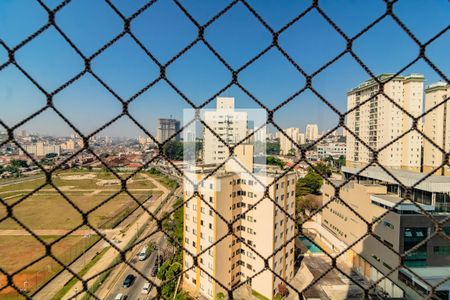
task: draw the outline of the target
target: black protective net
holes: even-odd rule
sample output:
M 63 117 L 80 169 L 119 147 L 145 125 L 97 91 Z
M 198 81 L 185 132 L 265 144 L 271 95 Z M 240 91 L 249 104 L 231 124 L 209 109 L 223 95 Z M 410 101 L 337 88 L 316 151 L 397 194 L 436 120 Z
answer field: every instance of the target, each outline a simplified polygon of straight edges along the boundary
M 180 1 L 174 0 L 176 6 L 192 23 L 198 30 L 197 36 L 163 65 L 144 45 L 133 32 L 133 22 L 158 1 L 150 1 L 127 17 L 109 0 L 104 0 L 110 9 L 123 21 L 123 30 L 90 56 L 86 56 L 58 25 L 58 14 L 75 1 L 66 0 L 51 10 L 42 0 L 36 0 L 48 15 L 48 22 L 15 46 L 8 45 L 1 39 L 0 44 L 8 53 L 8 60 L 0 66 L 0 73 L 8 67 L 14 67 L 30 81 L 47 99 L 47 104 L 15 125 L 11 127 L 0 119 L 0 125 L 7 130 L 7 138 L 1 142 L 0 147 L 10 143 L 15 144 L 45 175 L 45 180 L 31 191 L 25 193 L 12 203 L 0 198 L 6 214 L 0 221 L 13 220 L 46 249 L 42 255 L 11 273 L 0 266 L 0 271 L 5 280 L 0 282 L 0 290 L 13 289 L 20 297 L 34 298 L 62 272 L 69 272 L 74 280 L 83 283 L 71 297 L 83 297 L 102 298 L 97 293 L 99 286 L 114 269 L 126 265 L 151 284 L 156 291 L 155 297 L 162 298 L 166 284 L 172 284 L 188 270 L 179 270 L 171 277 L 159 282 L 134 266 L 132 256 L 149 238 L 162 233 L 170 240 L 173 253 L 180 251 L 194 258 L 194 264 L 190 269 L 199 268 L 207 275 L 214 276 L 200 266 L 200 256 L 219 243 L 226 237 L 216 240 L 208 249 L 203 249 L 200 254 L 190 253 L 184 248 L 183 241 L 174 236 L 170 228 L 173 217 L 191 198 L 202 197 L 197 192 L 183 201 L 171 192 L 162 202 L 178 199 L 174 207 L 150 209 L 129 190 L 130 180 L 155 162 L 164 161 L 168 169 L 175 170 L 172 175 L 182 179 L 184 175 L 182 170 L 165 155 L 163 149 L 170 138 L 160 143 L 128 110 L 130 103 L 160 82 L 165 82 L 193 109 L 199 111 L 232 86 L 239 88 L 261 108 L 267 112 L 267 125 L 272 125 L 299 148 L 299 158 L 296 163 L 283 171 L 277 178 L 281 178 L 303 162 L 323 176 L 325 182 L 333 186 L 335 190 L 333 201 L 338 200 L 367 225 L 367 232 L 348 246 L 347 250 L 372 234 L 372 227 L 390 211 L 373 220 L 366 220 L 350 205 L 340 197 L 340 189 L 372 165 L 377 165 L 398 182 L 406 192 L 403 200 L 389 210 L 393 209 L 410 199 L 410 191 L 431 176 L 433 171 L 411 186 L 406 186 L 388 169 L 378 162 L 378 154 L 411 132 L 417 132 L 444 155 L 441 167 L 448 166 L 449 154 L 421 131 L 417 124 L 426 114 L 447 102 L 448 98 L 419 116 L 414 116 L 386 94 L 383 89 L 386 84 L 421 59 L 448 84 L 447 75 L 427 57 L 427 48 L 447 32 L 450 26 L 445 27 L 436 35 L 424 43 L 420 42 L 395 13 L 396 1 L 385 0 L 385 12 L 354 36 L 348 36 L 321 7 L 320 1 L 313 1 L 311 5 L 278 30 L 274 30 L 246 0 L 233 1 L 205 23 L 198 22 Z M 372 162 L 352 177 L 338 185 L 323 174 L 306 157 L 306 153 L 324 139 L 326 135 L 304 148 L 285 134 L 273 115 L 300 94 L 310 91 L 339 117 L 339 123 L 329 133 L 341 127 L 372 153 Z M 205 37 L 209 27 L 239 3 L 245 7 L 253 18 L 263 26 L 272 37 L 272 42 L 239 68 L 233 68 Z M 84 69 L 53 91 L 47 90 L 41 86 L 40 79 L 33 76 L 15 60 L 16 53 L 49 29 L 54 29 L 84 62 Z M 91 68 L 91 63 L 126 35 L 130 38 L 160 70 L 159 76 L 127 99 L 120 96 L 97 74 Z M 280 46 L 279 39 L 285 31 L 314 10 L 347 42 L 347 48 L 313 72 L 308 73 Z M 386 81 L 380 80 L 353 50 L 353 44 L 381 21 L 390 18 L 417 46 L 417 56 Z M 88 135 L 84 135 L 53 103 L 54 97 L 85 76 L 90 75 L 122 105 L 122 113 Z M 127 117 L 157 145 L 160 153 L 132 172 L 124 176 L 109 166 L 105 159 L 90 148 L 91 138 L 123 117 Z M 49 168 L 45 167 L 15 139 L 19 127 L 47 111 L 55 112 L 83 141 L 83 146 L 59 165 Z M 232 80 L 205 101 L 198 105 L 180 90 L 167 74 L 167 69 L 197 44 L 203 44 L 223 65 L 231 74 Z M 241 73 L 271 50 L 280 52 L 307 82 L 303 87 L 271 109 L 247 89 L 239 79 Z M 380 87 L 375 94 L 348 112 L 343 113 L 332 105 L 314 86 L 314 78 L 345 55 L 350 55 Z M 120 183 L 120 188 L 90 209 L 83 209 L 63 190 L 55 182 L 55 175 L 62 167 L 83 153 L 93 155 Z M 412 127 L 379 149 L 374 149 L 346 126 L 346 116 L 378 96 L 383 96 L 412 120 Z M 81 224 L 49 242 L 15 215 L 15 209 L 22 203 L 45 188 L 52 187 L 60 197 L 80 215 Z M 135 209 L 128 211 L 124 218 L 139 208 L 153 220 L 145 231 L 138 231 L 133 241 L 123 249 L 97 226 L 91 223 L 90 214 L 120 195 L 128 195 L 136 204 Z M 88 278 L 83 274 L 72 269 L 73 264 L 83 253 L 69 261 L 54 253 L 56 246 L 64 239 L 82 228 L 99 237 L 94 243 L 108 243 L 111 248 L 116 248 L 118 255 L 102 270 Z M 306 291 L 315 285 L 330 272 L 337 271 L 360 288 L 364 298 L 371 298 L 375 288 L 383 279 L 401 268 L 411 269 L 403 263 L 405 257 L 437 235 L 449 241 L 443 229 L 448 217 L 439 220 L 416 204 L 418 209 L 432 221 L 436 230 L 424 240 L 404 253 L 397 253 L 400 264 L 375 282 L 364 284 L 357 281 L 345 271 L 341 270 L 337 261 L 346 250 L 337 255 L 331 255 L 324 251 L 330 260 L 329 268 L 302 290 L 296 288 L 277 273 L 270 269 L 267 257 L 258 254 L 256 249 L 247 244 L 265 263 L 265 269 L 255 271 L 254 277 L 268 270 L 281 280 L 290 291 L 298 294 L 301 300 Z M 23 271 L 48 258 L 61 270 L 39 287 L 28 289 L 18 278 Z M 268 193 L 266 186 L 266 194 L 256 205 L 265 199 L 273 201 L 280 211 L 297 224 L 298 230 L 302 234 L 302 226 L 328 205 L 321 207 L 307 218 L 288 214 Z M 197 113 L 197 119 L 210 131 L 233 153 L 234 149 L 254 134 L 252 133 L 237 144 L 229 145 L 203 121 Z M 228 292 L 227 298 L 235 298 L 234 291 L 246 282 L 230 287 L 218 281 L 218 285 Z M 429 287 L 432 292 L 423 296 L 430 298 L 438 297 L 433 292 L 450 278 L 446 279 L 436 285 Z M 224 222 L 228 222 L 229 234 L 238 237 L 233 231 L 234 223 L 221 216 L 217 216 Z M 204 203 L 217 214 L 209 202 L 202 198 Z M 185 130 L 185 125 L 172 138 Z M 383 243 L 382 238 L 372 235 Z

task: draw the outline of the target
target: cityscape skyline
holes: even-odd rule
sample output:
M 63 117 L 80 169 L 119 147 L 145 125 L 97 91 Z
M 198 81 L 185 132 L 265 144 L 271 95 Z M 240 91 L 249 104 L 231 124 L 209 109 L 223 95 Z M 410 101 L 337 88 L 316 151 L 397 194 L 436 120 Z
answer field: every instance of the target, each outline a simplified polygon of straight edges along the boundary
M 450 299 L 450 59 L 450 0 L 309 0 L 305 1 L 253 0 L 5 0 L 0 2 L 0 298 L 10 299 L 203 300 L 310 300 L 385 299 L 395 300 Z
M 92 62 L 92 69 L 122 97 L 126 100 L 159 75 L 159 69 L 128 36 L 124 36 Z M 205 37 L 234 69 L 240 66 L 271 43 L 270 33 L 250 17 L 242 3 L 238 3 L 221 19 L 206 30 Z M 62 39 L 55 30 L 50 29 L 15 54 L 17 62 L 34 77 L 39 77 L 39 84 L 50 92 L 84 68 L 81 59 Z M 345 42 L 317 12 L 313 11 L 280 35 L 280 46 L 310 74 L 345 49 Z M 87 135 L 121 113 L 121 104 L 90 75 L 86 75 L 54 96 L 55 107 Z M 168 68 L 167 76 L 188 98 L 198 105 L 211 97 L 231 80 L 229 72 L 203 43 L 198 43 Z M 273 48 L 239 74 L 239 82 L 270 109 L 272 109 L 305 86 L 305 79 L 278 51 Z M 419 49 L 391 18 L 386 18 L 354 42 L 354 51 L 376 75 L 383 73 L 395 73 L 417 56 Z M 138 19 L 131 29 L 163 63 L 195 38 L 196 29 L 171 3 L 157 2 L 146 12 L 147 18 Z M 58 23 L 66 34 L 76 42 L 82 52 L 89 55 L 119 32 L 119 21 L 101 1 L 90 3 L 95 9 L 84 9 L 86 4 L 81 1 L 62 9 Z M 46 104 L 46 98 L 13 66 L 8 66 L 0 74 L 1 97 L 4 101 L 0 118 L 7 126 L 13 126 Z M 161 81 L 130 103 L 129 111 L 147 130 L 156 135 L 156 118 L 172 116 L 181 121 L 184 108 L 191 108 L 166 82 Z M 370 77 L 348 53 L 313 78 L 313 87 L 341 112 L 346 111 L 346 91 Z M 309 123 L 317 123 L 321 129 L 330 129 L 338 124 L 338 116 L 310 91 L 306 90 L 274 114 L 275 120 L 282 128 L 296 127 L 303 128 Z M 25 9 L 20 1 L 3 1 L 0 5 L 0 36 L 7 46 L 13 47 L 47 20 L 43 9 L 36 3 L 31 4 L 35 9 Z M 446 27 L 445 5 L 445 1 L 437 2 L 433 9 L 419 1 L 396 4 L 396 13 L 405 16 L 405 23 L 423 43 Z M 337 5 L 330 1 L 323 1 L 323 8 L 350 37 L 381 14 L 385 5 L 382 1 L 366 3 L 359 1 Z M 278 29 L 307 7 L 307 3 L 292 3 L 281 7 L 271 0 L 265 5 L 251 2 L 272 28 Z M 19 128 L 54 135 L 69 135 L 73 130 L 53 112 L 48 110 Z M 427 49 L 427 56 L 445 72 L 450 66 L 444 50 L 450 45 L 449 33 L 447 32 Z M 203 2 L 185 2 L 186 8 L 203 22 L 226 5 L 226 1 Z M 134 124 L 125 117 L 103 131 L 106 136 L 137 136 L 142 135 Z M 220 96 L 235 96 L 238 108 L 259 108 L 257 104 L 239 88 L 234 85 L 223 92 Z M 425 75 L 425 85 L 442 80 L 422 59 L 401 73 L 419 73 Z M 174 23 L 170 28 L 151 29 L 151 39 L 141 33 L 161 21 L 163 14 L 165 19 L 173 15 Z M 133 6 L 124 6 L 117 1 L 118 8 L 126 15 L 141 4 L 138 0 Z M 7 52 L 0 46 L 0 64 L 7 61 Z M 93 19 L 99 24 L 91 34 L 85 34 L 87 28 L 91 29 Z M 94 19 L 90 14 L 96 9 L 106 13 Z M 13 17 L 8 12 L 16 9 L 22 13 Z M 234 45 L 240 45 L 243 52 L 235 53 Z M 53 7 L 58 1 L 44 1 Z M 26 26 L 17 26 L 26 18 Z M 306 38 L 311 43 L 299 43 Z M 70 14 L 81 16 L 74 20 Z M 316 49 L 328 49 L 323 52 Z M 420 22 L 425 17 L 428 21 Z

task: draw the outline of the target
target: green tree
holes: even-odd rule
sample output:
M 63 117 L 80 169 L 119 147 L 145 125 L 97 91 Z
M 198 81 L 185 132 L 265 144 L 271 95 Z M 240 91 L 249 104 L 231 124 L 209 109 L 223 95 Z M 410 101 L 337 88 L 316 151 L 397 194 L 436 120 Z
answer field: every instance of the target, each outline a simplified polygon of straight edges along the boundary
M 337 161 L 337 166 L 340 170 L 345 164 L 345 162 L 346 160 L 344 155 L 341 155 Z
M 161 266 L 158 271 L 157 273 L 157 277 L 161 280 L 165 280 L 166 278 L 166 273 L 168 269 L 170 266 L 170 261 L 165 261 Z
M 279 155 L 280 153 L 280 143 L 277 141 L 273 142 L 267 142 L 266 145 L 266 151 L 267 155 Z
M 176 262 L 174 262 L 168 269 L 165 275 L 166 279 L 174 279 L 176 275 L 177 275 L 181 272 L 181 268 L 182 268 L 180 263 Z
M 183 143 L 178 141 L 168 141 L 163 147 L 163 153 L 171 160 L 183 160 Z
M 305 176 L 305 177 L 299 179 L 297 183 L 297 196 L 303 196 L 309 194 L 318 194 L 320 193 L 320 189 L 323 183 L 323 179 L 320 175 L 315 172 L 314 172 L 309 171 Z
M 320 175 L 327 177 L 329 177 L 332 175 L 332 171 L 330 167 L 327 165 L 321 162 L 319 162 L 314 166 L 317 171 L 318 171 Z M 315 172 L 315 170 L 310 167 L 308 169 L 308 173 Z
M 225 295 L 221 292 L 220 292 L 216 295 L 216 299 L 219 300 L 224 300 L 225 299 Z
M 28 165 L 26 161 L 24 160 L 11 160 L 10 164 L 12 167 L 19 168 L 24 167 L 24 168 L 28 167 Z
M 267 156 L 266 160 L 266 164 L 269 165 L 276 165 L 282 168 L 285 166 L 285 161 L 284 163 L 281 159 L 271 156 Z
M 47 159 L 51 159 L 56 157 L 59 155 L 56 153 L 49 153 L 45 155 L 46 160 Z
M 292 148 L 288 151 L 287 156 L 295 156 L 296 154 L 296 149 L 294 148 Z

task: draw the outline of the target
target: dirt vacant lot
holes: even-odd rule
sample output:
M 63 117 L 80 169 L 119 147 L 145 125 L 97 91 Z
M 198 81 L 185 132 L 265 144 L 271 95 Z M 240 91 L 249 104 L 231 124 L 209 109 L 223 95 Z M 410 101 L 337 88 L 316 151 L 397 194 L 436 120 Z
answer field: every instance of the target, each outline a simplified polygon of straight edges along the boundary
M 0 264 L 1 268 L 10 274 L 18 273 L 14 275 L 13 279 L 14 283 L 18 288 L 32 291 L 51 278 L 52 275 L 61 270 L 61 266 L 51 257 L 46 257 L 39 260 L 45 253 L 45 249 L 43 245 L 32 236 L 2 236 L 0 239 Z M 82 253 L 84 250 L 97 241 L 97 237 L 93 235 L 88 237 L 78 236 L 68 236 L 55 243 L 52 248 L 53 255 L 64 263 L 69 263 Z M 9 287 L 0 292 L 0 299 L 8 298 L 8 296 L 16 296 L 17 294 L 13 288 Z M 56 236 L 39 236 L 46 243 L 50 243 L 55 241 L 60 237 Z M 6 277 L 0 274 L 0 288 L 6 286 Z
M 92 226 L 101 229 L 107 229 L 117 224 L 129 212 L 135 209 L 138 205 L 136 201 L 143 202 L 147 200 L 152 196 L 155 200 L 161 192 L 154 189 L 155 185 L 141 174 L 137 174 L 129 184 L 128 189 L 135 199 L 123 192 L 119 194 L 120 186 L 113 175 L 105 172 L 60 172 L 54 176 L 53 180 L 55 184 L 68 199 L 63 196 L 50 186 L 46 186 L 25 199 L 21 199 L 45 182 L 42 178 L 0 187 L 0 197 L 9 204 L 17 203 L 13 210 L 14 216 L 30 229 L 72 229 L 80 225 L 83 221 L 81 213 L 74 206 L 83 212 L 89 212 L 89 221 Z M 13 219 L 9 218 L 0 223 L 0 229 L 22 229 L 21 225 Z M 0 205 L 0 219 L 7 215 L 6 207 Z

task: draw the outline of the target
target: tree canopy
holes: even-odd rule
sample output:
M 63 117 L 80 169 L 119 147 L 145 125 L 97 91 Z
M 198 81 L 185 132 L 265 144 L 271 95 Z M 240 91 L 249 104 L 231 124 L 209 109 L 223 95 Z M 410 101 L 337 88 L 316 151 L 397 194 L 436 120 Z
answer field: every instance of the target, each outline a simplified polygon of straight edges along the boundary
M 283 168 L 285 166 L 285 162 L 284 162 L 280 159 L 273 156 L 267 156 L 266 160 L 266 164 L 269 165 L 275 165 L 281 167 L 279 168 Z

